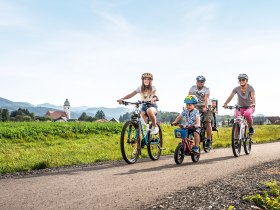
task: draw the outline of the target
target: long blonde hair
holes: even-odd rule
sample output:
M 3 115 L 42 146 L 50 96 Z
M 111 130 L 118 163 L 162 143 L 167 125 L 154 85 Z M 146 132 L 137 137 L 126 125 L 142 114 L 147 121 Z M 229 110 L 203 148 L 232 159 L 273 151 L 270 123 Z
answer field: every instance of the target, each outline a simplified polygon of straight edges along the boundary
M 144 80 L 142 80 L 141 90 L 141 94 L 142 98 L 145 98 L 144 95 L 145 92 L 147 92 L 147 98 L 151 98 L 150 97 L 152 93 L 152 81 L 150 78 L 149 81 L 150 81 L 148 86 L 145 86 L 144 84 Z

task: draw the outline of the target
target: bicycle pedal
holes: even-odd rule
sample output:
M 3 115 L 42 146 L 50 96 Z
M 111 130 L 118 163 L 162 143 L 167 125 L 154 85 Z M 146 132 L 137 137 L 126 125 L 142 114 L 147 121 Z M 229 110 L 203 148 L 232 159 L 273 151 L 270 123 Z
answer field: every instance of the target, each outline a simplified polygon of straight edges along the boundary
M 166 148 L 158 148 L 161 150 L 166 150 Z

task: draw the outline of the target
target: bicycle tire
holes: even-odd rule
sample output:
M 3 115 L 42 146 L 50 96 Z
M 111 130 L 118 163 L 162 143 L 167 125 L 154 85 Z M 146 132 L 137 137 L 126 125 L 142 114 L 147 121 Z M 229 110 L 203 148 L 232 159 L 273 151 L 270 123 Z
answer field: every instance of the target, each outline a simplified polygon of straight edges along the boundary
M 198 162 L 200 158 L 200 153 L 191 153 L 191 158 L 193 162 Z
M 175 159 L 176 164 L 178 164 L 178 165 L 182 163 L 184 159 L 185 153 L 184 155 L 184 151 L 183 144 L 181 143 L 179 143 L 175 150 L 174 157 L 174 161 Z
M 157 125 L 159 129 L 158 134 L 154 135 L 151 135 L 149 130 L 148 133 L 148 143 L 147 148 L 148 154 L 151 160 L 158 160 L 160 158 L 162 149 L 163 142 L 162 135 L 162 131 L 159 125 L 157 123 Z
M 204 127 L 205 123 L 202 128 L 201 131 L 200 135 L 200 139 L 201 139 L 204 152 L 209 153 L 211 151 L 212 143 L 212 139 L 210 142 L 210 147 L 206 147 L 206 142 L 207 144 L 205 136 L 206 132 L 206 128 Z
M 240 155 L 241 147 L 241 140 L 239 138 L 240 127 L 238 123 L 234 123 L 232 127 L 232 135 L 231 144 L 233 153 L 235 157 L 238 157 Z
M 243 142 L 244 150 L 246 155 L 249 155 L 251 151 L 251 146 L 252 142 L 251 137 L 248 133 L 246 137 L 245 135 L 244 138 L 244 144 Z M 247 129 L 248 128 L 246 125 L 245 129 L 245 133 L 244 134 L 246 135 Z
M 121 133 L 120 144 L 122 156 L 126 163 L 127 162 L 128 164 L 132 164 L 136 162 L 139 156 L 141 151 L 140 138 L 140 133 L 137 122 L 135 121 L 127 121 L 124 125 Z

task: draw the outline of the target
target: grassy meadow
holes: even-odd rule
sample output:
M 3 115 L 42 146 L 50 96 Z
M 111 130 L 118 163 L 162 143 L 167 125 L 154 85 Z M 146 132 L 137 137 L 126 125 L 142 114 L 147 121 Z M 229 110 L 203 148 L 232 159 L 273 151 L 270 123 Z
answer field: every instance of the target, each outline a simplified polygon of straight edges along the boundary
M 39 169 L 82 164 L 113 160 L 122 160 L 119 141 L 123 123 L 107 123 L 85 122 L 62 123 L 44 122 L 10 122 L 8 123 L 0 123 L 0 174 L 19 172 Z M 280 125 L 264 125 L 255 127 L 256 132 L 253 139 L 258 143 L 268 142 L 280 140 Z M 162 123 L 163 139 L 163 145 L 166 150 L 163 150 L 163 155 L 173 154 L 176 147 L 180 140 L 174 138 L 173 130 L 176 128 Z M 231 128 L 219 128 L 219 132 L 214 132 L 214 139 L 213 148 L 230 147 Z M 147 150 L 143 148 L 142 157 L 148 157 Z

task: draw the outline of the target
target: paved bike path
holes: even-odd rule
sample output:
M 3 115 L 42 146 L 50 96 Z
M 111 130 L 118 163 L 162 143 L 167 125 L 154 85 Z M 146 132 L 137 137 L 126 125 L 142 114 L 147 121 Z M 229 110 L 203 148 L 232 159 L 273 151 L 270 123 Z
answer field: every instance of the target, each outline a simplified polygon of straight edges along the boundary
M 161 157 L 159 161 L 140 161 L 133 165 L 121 164 L 108 164 L 83 168 L 71 169 L 62 171 L 43 174 L 36 176 L 29 176 L 14 178 L 0 179 L 0 209 L 136 209 L 142 205 L 152 203 L 154 199 L 186 187 L 206 184 L 211 181 L 231 175 L 249 167 L 266 162 L 275 161 L 280 158 L 280 142 L 264 144 L 254 144 L 250 155 L 245 155 L 243 149 L 240 157 L 234 158 L 230 148 L 212 150 L 209 154 L 202 153 L 199 163 L 193 163 L 188 155 L 181 166 L 176 165 L 172 156 Z

